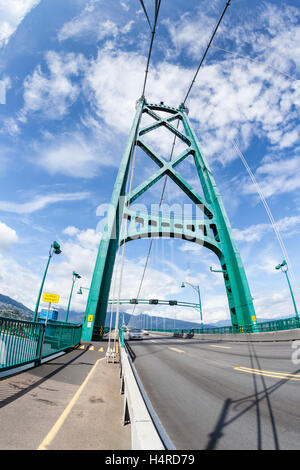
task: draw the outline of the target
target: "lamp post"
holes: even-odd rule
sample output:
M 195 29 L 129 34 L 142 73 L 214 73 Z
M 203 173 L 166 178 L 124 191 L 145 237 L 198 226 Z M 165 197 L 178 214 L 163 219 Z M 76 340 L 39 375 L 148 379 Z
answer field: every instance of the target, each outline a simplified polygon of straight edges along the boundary
M 186 287 L 185 285 L 187 284 L 195 290 L 197 291 L 199 300 L 199 307 L 200 315 L 201 329 L 203 329 L 203 324 L 202 311 L 201 298 L 200 293 L 200 289 L 199 285 L 194 285 L 190 283 L 185 281 L 186 282 L 182 282 L 181 287 L 182 288 Z
M 76 279 L 80 279 L 81 277 L 80 275 L 74 272 L 73 271 L 72 281 L 72 285 L 69 300 L 66 314 L 65 321 L 66 323 L 68 320 L 68 318 L 70 306 L 73 290 Z
M 297 308 L 295 300 L 292 289 L 288 275 L 288 266 L 286 260 L 282 260 L 284 261 L 280 264 L 279 264 L 274 268 L 277 270 L 281 269 L 281 271 L 285 273 L 288 284 L 290 291 L 294 307 L 297 320 L 299 320 L 299 317 Z
M 79 290 L 77 291 L 77 295 L 78 294 L 82 295 L 83 294 L 82 289 L 91 290 L 89 288 L 80 286 Z
M 54 253 L 55 254 L 60 254 L 61 252 L 60 246 L 55 240 L 51 245 L 49 252 L 49 255 L 47 264 L 44 273 L 43 277 L 38 296 L 35 309 L 33 318 L 33 322 L 37 321 L 39 305 L 40 304 L 40 300 L 43 289 L 44 284 L 49 265 L 51 259 Z

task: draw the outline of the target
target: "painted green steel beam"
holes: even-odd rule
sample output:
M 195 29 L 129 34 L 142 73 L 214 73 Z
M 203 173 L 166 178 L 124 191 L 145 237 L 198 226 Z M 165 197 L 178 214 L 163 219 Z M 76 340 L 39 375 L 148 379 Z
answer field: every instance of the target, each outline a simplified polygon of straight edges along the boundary
M 199 309 L 199 304 L 195 303 L 188 302 L 176 301 L 177 303 L 173 305 L 169 305 L 169 300 L 158 300 L 157 298 L 158 302 L 157 304 L 150 304 L 151 305 L 159 305 L 172 306 L 177 307 L 175 306 L 186 307 L 195 308 Z M 116 303 L 123 304 L 130 304 L 132 305 L 131 299 L 121 299 L 117 301 L 113 299 L 109 299 L 108 304 L 118 304 Z M 137 306 L 138 304 L 145 305 L 149 305 L 149 302 L 149 301 L 153 299 L 138 299 Z
M 94 325 L 104 325 L 107 311 L 107 305 L 111 281 L 115 258 L 119 243 L 120 232 L 125 200 L 125 190 L 128 177 L 130 163 L 135 144 L 137 137 L 137 133 L 144 105 L 144 98 L 137 103 L 137 108 L 127 143 L 120 165 L 112 196 L 107 218 L 107 223 L 100 244 L 94 270 L 86 308 L 85 316 L 83 324 L 82 339 L 88 341 L 92 340 Z
M 214 216 L 221 242 L 223 255 L 221 261 L 222 269 L 226 270 L 230 285 L 226 287 L 230 308 L 233 326 L 237 327 L 256 323 L 256 317 L 251 295 L 243 265 L 238 249 L 233 239 L 231 226 L 214 179 L 210 169 L 201 151 L 196 137 L 188 118 L 184 107 L 181 107 L 183 119 L 183 125 L 188 136 L 191 138 L 193 147 L 196 149 L 195 160 L 197 169 L 207 202 L 214 207 Z

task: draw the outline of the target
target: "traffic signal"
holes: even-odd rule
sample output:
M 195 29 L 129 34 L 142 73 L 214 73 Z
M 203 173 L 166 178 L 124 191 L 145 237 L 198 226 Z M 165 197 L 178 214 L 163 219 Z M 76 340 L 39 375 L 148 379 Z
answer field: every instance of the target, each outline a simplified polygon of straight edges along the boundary
M 177 305 L 177 301 L 175 300 L 170 300 L 169 303 L 170 307 L 171 306 Z
M 130 299 L 130 304 L 138 304 L 138 300 L 136 299 Z
M 52 246 L 53 246 L 54 253 L 56 254 L 60 254 L 61 252 L 60 245 L 55 241 L 54 241 Z
M 151 299 L 153 300 L 149 300 L 149 304 L 158 304 L 158 300 L 156 299 Z

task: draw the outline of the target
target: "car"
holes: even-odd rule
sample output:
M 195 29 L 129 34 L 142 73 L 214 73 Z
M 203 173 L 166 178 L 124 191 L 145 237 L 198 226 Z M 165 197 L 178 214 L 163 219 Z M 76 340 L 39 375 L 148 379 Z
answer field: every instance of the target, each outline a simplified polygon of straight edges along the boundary
M 141 329 L 133 328 L 128 330 L 124 333 L 126 341 L 127 340 L 135 340 L 133 339 L 142 340 L 143 338 L 143 334 Z
M 149 335 L 149 334 L 148 330 L 144 329 L 142 331 L 143 335 L 147 335 L 145 336 Z

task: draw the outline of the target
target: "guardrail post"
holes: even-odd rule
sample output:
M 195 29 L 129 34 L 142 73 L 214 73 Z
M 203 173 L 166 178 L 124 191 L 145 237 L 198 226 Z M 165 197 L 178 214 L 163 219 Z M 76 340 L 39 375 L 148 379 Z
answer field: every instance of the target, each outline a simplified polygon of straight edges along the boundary
M 35 362 L 35 366 L 37 366 L 41 364 L 42 353 L 46 327 L 45 324 L 37 324 L 34 326 L 38 327 L 38 332 L 37 349 L 36 356 L 37 358 Z

